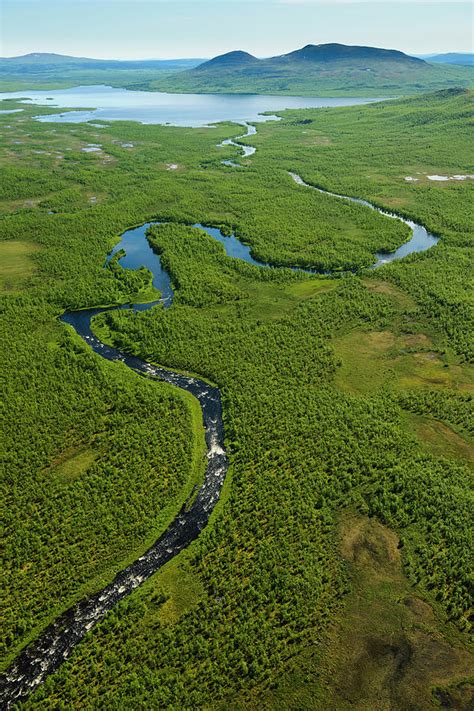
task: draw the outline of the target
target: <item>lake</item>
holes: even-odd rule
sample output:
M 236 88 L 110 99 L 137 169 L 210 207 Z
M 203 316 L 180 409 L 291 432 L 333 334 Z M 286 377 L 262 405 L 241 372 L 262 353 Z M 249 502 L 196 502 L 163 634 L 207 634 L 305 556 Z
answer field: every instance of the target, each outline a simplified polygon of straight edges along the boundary
M 26 90 L 0 93 L 0 99 L 25 99 L 29 102 L 41 105 L 62 108 L 74 108 L 80 110 L 63 114 L 59 112 L 39 119 L 48 122 L 73 122 L 77 123 L 89 121 L 133 120 L 146 124 L 168 124 L 176 126 L 200 127 L 223 121 L 241 122 L 246 121 L 263 121 L 276 117 L 261 116 L 262 112 L 274 112 L 286 109 L 332 107 L 358 105 L 381 100 L 376 98 L 325 98 L 294 96 L 227 94 L 174 94 L 159 92 L 133 91 L 105 86 L 80 86 L 74 88 L 58 90 Z

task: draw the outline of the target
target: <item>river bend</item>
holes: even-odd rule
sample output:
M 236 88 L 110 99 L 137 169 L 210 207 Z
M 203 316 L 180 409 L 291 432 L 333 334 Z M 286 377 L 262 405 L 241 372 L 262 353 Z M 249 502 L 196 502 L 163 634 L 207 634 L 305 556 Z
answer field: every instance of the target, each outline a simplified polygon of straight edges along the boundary
M 220 390 L 199 379 L 156 366 L 101 342 L 92 332 L 91 318 L 110 309 L 96 308 L 64 313 L 60 320 L 72 327 L 98 355 L 110 361 L 120 360 L 137 374 L 169 383 L 190 393 L 198 399 L 202 412 L 207 451 L 207 461 L 204 480 L 195 497 L 186 504 L 158 540 L 139 558 L 119 573 L 103 590 L 71 607 L 43 631 L 39 637 L 22 652 L 11 667 L 0 679 L 0 699 L 3 708 L 9 708 L 15 703 L 23 701 L 52 673 L 66 660 L 79 642 L 112 608 L 192 542 L 206 525 L 220 495 L 229 464 L 225 449 Z M 173 290 L 170 278 L 161 265 L 160 257 L 151 248 L 145 235 L 149 227 L 160 222 L 150 222 L 124 232 L 121 240 L 108 257 L 106 264 L 122 249 L 126 253 L 119 260 L 125 268 L 137 269 L 143 265 L 149 268 L 153 277 L 153 284 L 161 293 L 161 299 L 152 303 L 120 306 L 110 308 L 131 308 L 137 311 L 146 310 L 160 303 L 167 309 L 173 304 Z M 377 268 L 386 263 L 431 248 L 439 240 L 423 227 L 396 214 L 381 209 L 364 200 L 329 192 L 304 182 L 300 176 L 290 172 L 291 177 L 297 184 L 340 199 L 352 201 L 377 211 L 387 217 L 405 222 L 412 230 L 412 238 L 393 253 L 376 255 L 377 260 L 370 268 Z M 234 236 L 224 236 L 219 229 L 196 224 L 224 246 L 227 256 L 240 259 L 259 267 L 269 268 L 273 266 L 252 258 L 250 247 L 242 243 Z M 234 145 L 243 151 L 243 156 L 251 156 L 256 150 L 237 141 L 256 132 L 255 127 L 245 123 L 247 134 L 225 141 L 223 145 Z M 223 161 L 229 167 L 243 167 L 232 161 Z M 309 269 L 300 269 L 307 273 L 317 273 Z

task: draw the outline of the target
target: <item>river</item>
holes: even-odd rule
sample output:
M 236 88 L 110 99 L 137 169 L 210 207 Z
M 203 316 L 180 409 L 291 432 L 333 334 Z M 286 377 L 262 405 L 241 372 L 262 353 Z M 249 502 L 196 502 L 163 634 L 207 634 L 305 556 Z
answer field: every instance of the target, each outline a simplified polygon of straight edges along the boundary
M 0 678 L 0 698 L 3 708 L 10 708 L 13 704 L 26 699 L 36 688 L 68 658 L 74 648 L 91 628 L 106 616 L 107 612 L 192 542 L 206 525 L 220 495 L 229 464 L 225 448 L 221 398 L 218 388 L 197 378 L 153 365 L 101 342 L 92 332 L 91 321 L 94 316 L 110 309 L 94 308 L 64 313 L 61 320 L 73 328 L 97 354 L 110 361 L 120 360 L 134 372 L 148 378 L 164 381 L 191 393 L 199 402 L 202 412 L 207 452 L 207 462 L 204 480 L 195 497 L 185 505 L 160 538 L 140 557 L 116 576 L 114 580 L 101 591 L 73 606 L 61 615 L 30 645 L 22 652 L 7 673 Z M 150 222 L 126 231 L 107 258 L 106 265 L 122 248 L 126 254 L 119 260 L 125 268 L 136 269 L 143 265 L 151 271 L 154 285 L 161 293 L 161 300 L 146 304 L 127 305 L 114 308 L 130 308 L 143 311 L 160 304 L 165 308 L 170 308 L 173 301 L 173 288 L 169 275 L 162 267 L 160 257 L 150 247 L 146 234 L 149 227 L 160 222 Z M 298 175 L 290 173 L 290 177 L 304 189 L 313 189 L 338 199 L 354 201 L 389 218 L 404 221 L 412 230 L 412 238 L 393 253 L 376 255 L 376 262 L 368 267 L 378 268 L 391 261 L 431 248 L 439 240 L 422 226 L 358 198 L 336 194 L 308 184 Z M 218 228 L 194 224 L 223 245 L 228 257 L 241 259 L 260 268 L 278 268 L 252 258 L 250 246 L 241 243 L 235 236 L 224 236 Z M 248 147 L 238 143 L 244 136 L 225 141 L 242 149 L 244 155 L 249 155 Z M 252 127 L 247 126 L 247 136 L 255 133 Z M 318 273 L 309 269 L 302 269 L 309 274 Z M 230 162 L 236 167 L 241 167 L 236 162 Z

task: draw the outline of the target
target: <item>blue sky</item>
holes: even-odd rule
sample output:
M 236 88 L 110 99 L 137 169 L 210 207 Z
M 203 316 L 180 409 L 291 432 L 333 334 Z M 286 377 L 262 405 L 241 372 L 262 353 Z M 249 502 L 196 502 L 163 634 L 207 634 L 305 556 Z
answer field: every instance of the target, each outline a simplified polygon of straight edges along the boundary
M 337 42 L 395 48 L 411 53 L 431 53 L 453 51 L 472 51 L 472 3 L 453 0 L 381 0 L 374 2 L 359 0 L 22 0 L 0 0 L 1 42 L 0 55 L 9 56 L 33 52 L 50 52 L 102 58 L 143 58 L 208 57 L 235 49 L 243 49 L 259 56 L 284 53 L 309 43 Z

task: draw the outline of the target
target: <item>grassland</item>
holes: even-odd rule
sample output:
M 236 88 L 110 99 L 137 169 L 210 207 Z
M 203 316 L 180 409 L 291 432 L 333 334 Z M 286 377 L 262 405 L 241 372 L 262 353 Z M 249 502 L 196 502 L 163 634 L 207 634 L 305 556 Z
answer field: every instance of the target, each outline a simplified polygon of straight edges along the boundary
M 121 302 L 150 288 L 149 273 L 103 268 L 104 258 L 122 230 L 155 217 L 177 221 L 152 230 L 151 240 L 171 274 L 177 295 L 170 311 L 158 307 L 139 315 L 114 311 L 97 319 L 94 328 L 106 339 L 154 361 L 205 376 L 221 387 L 232 473 L 211 523 L 190 549 L 138 590 L 85 639 L 65 665 L 23 707 L 27 708 L 317 708 L 398 704 L 424 709 L 442 699 L 466 699 L 468 660 L 472 422 L 472 356 L 468 269 L 472 239 L 470 182 L 407 183 L 403 177 L 448 172 L 474 173 L 466 158 L 471 94 L 459 91 L 366 107 L 286 113 L 282 122 L 262 126 L 252 140 L 259 149 L 240 172 L 220 164 L 236 150 L 215 146 L 236 133 L 235 125 L 194 130 L 115 123 L 100 130 L 90 126 L 32 122 L 33 109 L 3 117 L 0 168 L 9 178 L 2 201 L 1 244 L 23 244 L 32 272 L 3 296 L 2 359 L 9 382 L 5 400 L 8 461 L 4 483 L 7 506 L 4 600 L 7 634 L 3 665 L 59 611 L 111 578 L 115 570 L 140 553 L 173 514 L 202 470 L 202 440 L 195 403 L 170 387 L 140 379 L 117 363 L 105 363 L 56 320 L 62 309 Z M 287 170 L 330 190 L 364 197 L 424 222 L 441 240 L 433 250 L 373 272 L 364 270 L 376 250 L 405 242 L 406 228 L 366 210 L 294 185 Z M 359 277 L 315 278 L 283 268 L 265 271 L 231 259 L 206 234 L 177 222 L 201 222 L 236 231 L 258 258 L 280 264 L 362 269 Z M 86 154 L 80 150 L 90 142 L 102 144 L 100 153 Z M 24 184 L 28 170 L 35 178 L 30 196 Z M 439 652 L 436 665 L 429 659 L 429 649 Z
M 31 243 L 18 240 L 13 240 L 0 243 L 0 291 L 19 291 L 28 283 L 28 279 L 35 273 L 35 264 L 32 257 L 36 250 L 35 245 Z

